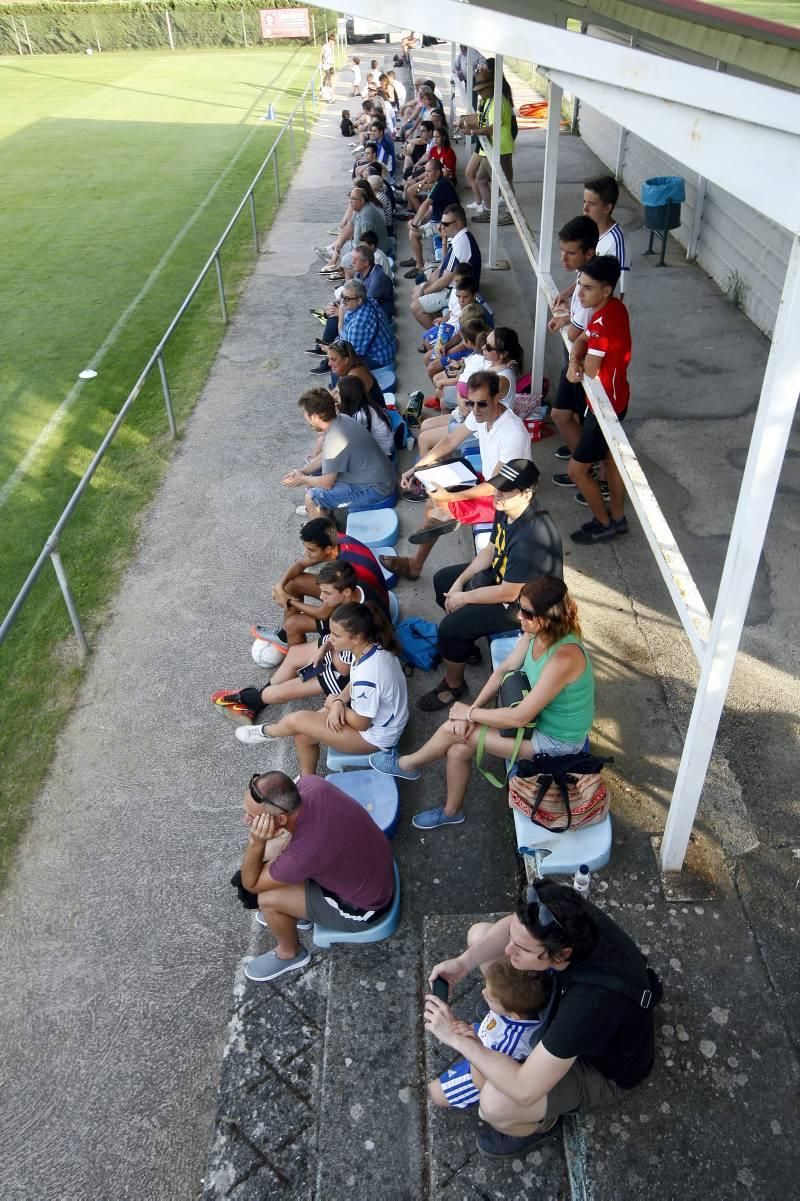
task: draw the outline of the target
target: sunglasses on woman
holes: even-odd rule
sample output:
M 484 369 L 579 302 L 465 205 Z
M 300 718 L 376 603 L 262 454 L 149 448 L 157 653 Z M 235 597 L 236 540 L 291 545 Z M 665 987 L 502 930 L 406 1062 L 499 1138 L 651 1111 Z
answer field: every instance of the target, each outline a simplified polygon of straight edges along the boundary
M 529 911 L 529 918 L 545 930 L 554 924 L 563 930 L 564 928 L 562 924 L 548 907 L 540 900 L 538 892 L 535 886 L 529 885 L 526 892 L 526 901 Z M 536 911 L 532 916 L 530 911 L 535 906 Z
M 520 616 L 525 619 L 530 621 L 535 619 L 537 616 L 534 611 L 525 607 L 520 601 L 516 601 L 514 605 Z

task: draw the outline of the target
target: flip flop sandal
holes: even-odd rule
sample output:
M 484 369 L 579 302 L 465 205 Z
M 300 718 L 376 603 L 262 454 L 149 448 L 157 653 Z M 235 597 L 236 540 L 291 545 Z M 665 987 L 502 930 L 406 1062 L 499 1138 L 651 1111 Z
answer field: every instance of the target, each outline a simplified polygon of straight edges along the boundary
M 456 520 L 452 519 L 441 522 L 436 522 L 436 524 L 420 529 L 409 537 L 409 543 L 416 545 L 421 545 L 434 541 L 443 535 L 451 532 L 457 528 L 460 523 Z
M 419 578 L 419 573 L 414 573 L 410 566 L 410 559 L 406 557 L 383 555 L 379 555 L 379 563 L 389 571 L 395 574 L 400 578 L 415 581 Z
M 454 702 L 459 700 L 467 693 L 468 688 L 466 683 L 454 688 L 443 679 L 438 686 L 428 693 L 423 695 L 417 702 L 417 707 L 423 712 L 434 712 L 449 709 Z M 445 694 L 451 699 L 443 700 L 441 694 Z

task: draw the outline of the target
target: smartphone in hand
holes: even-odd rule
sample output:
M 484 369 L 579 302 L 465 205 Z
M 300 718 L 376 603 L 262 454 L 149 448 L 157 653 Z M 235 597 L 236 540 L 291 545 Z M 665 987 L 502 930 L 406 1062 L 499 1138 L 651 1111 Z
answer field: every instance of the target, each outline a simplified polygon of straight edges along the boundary
M 445 978 L 440 976 L 434 979 L 431 986 L 431 991 L 436 998 L 447 1003 L 449 998 L 449 985 Z
M 324 672 L 325 668 L 325 664 L 321 663 L 316 665 L 312 664 L 298 669 L 296 674 L 303 682 L 307 682 L 312 679 L 316 678 Z

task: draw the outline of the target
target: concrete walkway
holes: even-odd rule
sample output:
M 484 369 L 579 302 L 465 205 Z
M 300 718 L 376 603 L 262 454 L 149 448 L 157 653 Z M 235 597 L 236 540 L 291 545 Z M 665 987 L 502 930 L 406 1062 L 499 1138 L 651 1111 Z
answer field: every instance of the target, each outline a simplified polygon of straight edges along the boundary
M 720 893 L 715 904 L 671 905 L 661 896 L 648 837 L 661 830 L 697 673 L 641 532 L 607 546 L 571 549 L 566 566 L 599 674 L 596 746 L 614 754 L 615 852 L 595 894 L 648 948 L 667 985 L 656 1074 L 622 1109 L 569 1127 L 567 1143 L 508 1169 L 489 1169 L 475 1156 L 472 1118 L 430 1124 L 421 1085 L 436 1056 L 421 1034 L 417 1008 L 423 971 L 442 947 L 458 950 L 470 914 L 507 910 L 516 886 L 507 812 L 485 783 L 471 791 L 466 825 L 421 838 L 407 819 L 440 793 L 440 771 L 403 790 L 403 822 L 396 846 L 404 882 L 403 930 L 390 944 L 355 954 L 318 954 L 311 969 L 270 990 L 241 987 L 241 957 L 269 946 L 226 883 L 241 852 L 240 796 L 248 775 L 259 766 L 293 766 L 288 747 L 248 755 L 207 704 L 212 689 L 251 682 L 247 632 L 250 621 L 273 616 L 268 586 L 295 549 L 299 522 L 276 478 L 308 450 L 295 399 L 309 383 L 310 308 L 325 296 L 313 251 L 344 206 L 347 158 L 333 105 L 316 130 L 142 535 L 139 555 L 128 572 L 2 900 L 3 1108 L 0 1131 L 0 1196 L 11 1199 L 190 1198 L 200 1192 L 210 1138 L 215 1139 L 206 1193 L 234 1198 L 375 1196 L 376 1201 L 568 1195 L 616 1201 L 623 1197 L 776 1199 L 794 1192 L 798 1016 L 796 736 L 798 639 L 793 604 L 797 530 L 793 507 L 800 443 L 793 438 L 699 830 Z M 620 213 L 636 260 L 629 295 L 635 337 L 630 435 L 708 601 L 713 600 L 766 353 L 765 339 L 671 243 L 668 272 L 646 265 L 638 205 L 625 195 Z M 484 279 L 499 321 L 529 331 L 532 285 L 513 228 L 500 235 L 514 270 Z M 582 180 L 602 167 L 578 139 L 564 138 L 559 163 L 558 224 L 579 211 Z M 526 212 L 538 213 L 544 136 L 526 131 L 516 150 L 518 191 Z M 553 441 L 537 448 L 544 501 L 565 534 L 586 518 L 569 494 L 547 487 Z M 398 295 L 401 393 L 423 384 L 402 284 Z M 399 593 L 404 612 L 434 615 L 427 578 Z M 414 713 L 406 744 L 416 745 L 435 724 Z M 431 47 L 419 67 L 441 73 L 448 48 Z M 437 552 L 440 564 L 467 551 L 455 538 Z M 405 537 L 418 514 L 401 512 Z M 412 697 L 429 686 L 418 674 Z

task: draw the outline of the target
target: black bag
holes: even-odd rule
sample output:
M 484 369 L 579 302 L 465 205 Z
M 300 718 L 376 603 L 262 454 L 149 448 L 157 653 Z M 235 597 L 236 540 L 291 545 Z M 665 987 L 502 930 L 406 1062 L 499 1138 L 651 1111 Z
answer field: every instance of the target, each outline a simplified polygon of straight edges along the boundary
M 248 890 L 243 886 L 241 876 L 241 871 L 237 870 L 230 880 L 230 884 L 237 889 L 239 899 L 243 907 L 250 910 L 254 910 L 259 908 L 258 899 L 256 894 Z

